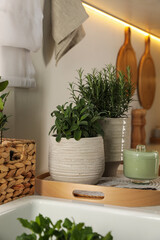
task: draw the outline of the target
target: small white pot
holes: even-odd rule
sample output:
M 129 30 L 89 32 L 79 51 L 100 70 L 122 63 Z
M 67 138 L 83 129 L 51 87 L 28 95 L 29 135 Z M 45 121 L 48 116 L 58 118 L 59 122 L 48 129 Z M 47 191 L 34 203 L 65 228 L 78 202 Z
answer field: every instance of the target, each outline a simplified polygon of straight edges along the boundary
M 62 138 L 60 142 L 56 142 L 56 138 L 50 135 L 49 150 L 49 171 L 52 178 L 57 181 L 73 182 L 77 183 L 94 184 L 98 182 L 102 175 L 104 171 L 105 164 L 104 155 L 104 150 L 103 139 L 101 136 L 89 138 L 83 138 L 78 141 L 72 138 L 67 140 L 66 138 Z
M 129 118 L 106 118 L 102 120 L 101 119 L 100 123 L 104 132 L 104 141 L 105 161 L 105 171 L 104 176 L 115 176 L 116 174 L 117 169 L 119 165 L 123 160 L 123 151 L 124 149 L 128 149 L 130 148 L 131 138 L 131 119 Z

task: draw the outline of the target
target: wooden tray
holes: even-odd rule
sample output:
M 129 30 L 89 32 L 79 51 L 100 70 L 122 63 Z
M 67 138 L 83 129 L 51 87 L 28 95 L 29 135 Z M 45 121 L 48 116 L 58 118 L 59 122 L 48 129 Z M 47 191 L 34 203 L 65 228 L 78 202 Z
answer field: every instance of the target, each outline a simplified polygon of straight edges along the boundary
M 103 186 L 92 185 L 61 182 L 54 181 L 45 179 L 45 178 L 49 177 L 49 173 L 44 173 L 36 178 L 36 193 L 45 196 L 75 200 L 91 202 L 105 204 L 130 207 L 136 207 L 149 206 L 160 205 L 160 190 L 142 190 L 136 189 L 122 188 Z

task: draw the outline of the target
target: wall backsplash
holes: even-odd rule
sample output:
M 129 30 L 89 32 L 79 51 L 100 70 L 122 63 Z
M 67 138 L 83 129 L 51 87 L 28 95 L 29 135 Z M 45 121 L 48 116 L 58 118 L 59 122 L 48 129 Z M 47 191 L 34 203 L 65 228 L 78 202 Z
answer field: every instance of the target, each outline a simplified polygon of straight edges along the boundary
M 109 63 L 116 64 L 116 59 L 119 49 L 124 41 L 124 26 L 107 19 L 102 16 L 93 13 L 88 10 L 87 11 L 90 17 L 83 25 L 86 33 L 85 38 L 61 59 L 57 66 L 55 66 L 54 56 L 46 67 L 42 57 L 42 49 L 32 55 L 32 59 L 36 70 L 36 74 L 37 88 L 31 89 L 14 89 L 13 91 L 14 97 L 12 97 L 13 100 L 8 107 L 8 111 L 10 110 L 10 106 L 13 106 L 11 115 L 15 115 L 15 122 L 13 122 L 14 130 L 12 128 L 11 136 L 15 129 L 15 137 L 33 139 L 37 142 L 37 174 L 42 173 L 48 170 L 48 133 L 53 121 L 50 114 L 57 105 L 63 103 L 69 99 L 68 82 L 76 81 L 77 74 L 76 70 L 82 67 L 88 73 L 93 67 L 101 68 Z M 159 42 L 155 40 L 151 40 L 151 53 L 155 63 L 157 80 L 156 93 L 155 99 L 151 109 L 147 113 L 147 126 L 146 124 L 147 142 L 149 139 L 151 130 L 160 122 L 159 103 L 160 81 L 160 72 L 159 61 L 160 51 Z M 132 30 L 131 37 L 132 45 L 136 53 L 138 63 L 144 51 L 144 36 Z M 138 98 L 136 94 L 135 97 L 136 101 L 132 104 L 134 108 L 139 108 Z

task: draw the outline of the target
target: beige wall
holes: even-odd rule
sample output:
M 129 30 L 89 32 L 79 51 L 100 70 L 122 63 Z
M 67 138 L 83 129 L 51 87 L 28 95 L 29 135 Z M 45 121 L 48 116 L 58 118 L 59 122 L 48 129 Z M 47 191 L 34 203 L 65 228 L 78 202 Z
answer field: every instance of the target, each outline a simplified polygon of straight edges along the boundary
M 39 174 L 48 170 L 48 133 L 53 121 L 50 116 L 50 114 L 57 104 L 62 104 L 69 99 L 68 82 L 76 81 L 75 77 L 77 76 L 76 70 L 81 67 L 85 69 L 85 72 L 89 72 L 94 67 L 100 68 L 109 63 L 115 64 L 118 51 L 124 40 L 124 27 L 120 24 L 116 23 L 109 19 L 89 11 L 90 18 L 85 22 L 84 27 L 86 32 L 86 36 L 83 40 L 61 59 L 57 67 L 55 65 L 54 56 L 47 67 L 44 64 L 42 56 L 42 50 L 40 50 L 36 53 L 32 54 L 34 66 L 35 66 L 37 74 L 36 73 L 37 88 L 33 89 L 24 89 L 18 88 L 11 90 L 13 91 L 10 103 L 8 103 L 8 109 L 12 109 L 12 115 L 15 115 L 11 120 L 10 125 L 13 128 L 7 134 L 19 138 L 24 138 L 35 139 L 37 143 L 37 173 Z M 157 77 L 157 90 L 154 104 L 147 114 L 147 125 L 146 129 L 148 141 L 151 130 L 160 122 L 159 104 L 160 82 L 160 70 L 159 66 L 160 48 L 160 43 L 155 40 L 151 40 L 151 53 L 155 62 Z M 138 62 L 144 50 L 144 36 L 132 30 L 132 44 L 136 53 Z M 134 107 L 139 107 L 138 102 L 134 102 Z

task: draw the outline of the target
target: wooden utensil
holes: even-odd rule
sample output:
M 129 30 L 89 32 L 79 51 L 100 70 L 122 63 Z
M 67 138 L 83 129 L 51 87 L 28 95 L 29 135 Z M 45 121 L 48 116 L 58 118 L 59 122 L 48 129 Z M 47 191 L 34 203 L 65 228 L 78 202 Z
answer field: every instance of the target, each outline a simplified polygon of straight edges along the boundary
M 156 86 L 156 77 L 154 63 L 150 53 L 150 38 L 148 35 L 145 40 L 145 50 L 144 54 L 141 59 L 139 65 L 139 69 L 138 76 L 139 74 L 138 85 L 138 89 L 139 99 L 141 104 L 144 109 L 150 109 L 152 105 L 154 99 Z
M 134 88 L 138 87 L 137 86 L 137 64 L 136 55 L 133 48 L 131 44 L 131 31 L 129 27 L 126 27 L 125 30 L 125 39 L 124 43 L 120 49 L 117 58 L 117 62 L 116 64 L 117 70 L 122 71 L 126 74 L 127 74 L 126 68 L 128 67 L 126 66 L 130 66 L 131 76 L 131 80 L 134 85 Z M 133 92 L 134 94 L 134 91 Z

